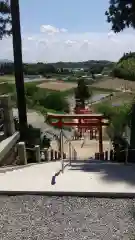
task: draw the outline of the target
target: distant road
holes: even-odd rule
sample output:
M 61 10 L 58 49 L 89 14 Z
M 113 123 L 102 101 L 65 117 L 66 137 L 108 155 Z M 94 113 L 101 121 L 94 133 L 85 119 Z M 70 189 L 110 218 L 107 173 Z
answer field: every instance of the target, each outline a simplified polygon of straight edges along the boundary
M 38 82 L 46 81 L 48 79 L 42 78 L 38 78 L 34 79 L 24 78 L 25 83 L 28 82 L 35 82 L 40 81 Z

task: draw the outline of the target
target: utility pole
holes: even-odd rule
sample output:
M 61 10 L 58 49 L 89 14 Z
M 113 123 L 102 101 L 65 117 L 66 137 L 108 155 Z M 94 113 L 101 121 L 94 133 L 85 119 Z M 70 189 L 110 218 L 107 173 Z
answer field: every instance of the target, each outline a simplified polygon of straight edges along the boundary
M 22 46 L 21 35 L 20 20 L 19 1 L 20 0 L 10 0 L 11 6 L 12 27 L 13 44 L 14 60 L 15 81 L 16 86 L 17 100 L 17 104 L 19 117 L 20 135 L 21 140 L 25 140 L 25 137 L 27 125 L 27 121 L 26 104 L 25 94 L 24 81 L 23 69 L 22 56 Z

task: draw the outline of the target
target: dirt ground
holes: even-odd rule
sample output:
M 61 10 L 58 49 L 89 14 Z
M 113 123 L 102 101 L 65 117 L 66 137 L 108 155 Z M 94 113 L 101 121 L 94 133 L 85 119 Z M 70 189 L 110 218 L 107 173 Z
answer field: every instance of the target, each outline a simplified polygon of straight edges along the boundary
M 59 91 L 57 90 L 61 91 L 64 91 L 69 90 L 78 86 L 77 85 L 76 83 L 69 83 L 61 82 L 55 81 L 57 82 L 47 82 L 39 84 L 38 87 L 47 89 L 54 90 Z
M 106 79 L 93 84 L 92 86 L 100 88 L 110 89 L 114 89 L 115 90 L 121 88 L 123 86 L 124 88 L 128 88 L 130 89 L 131 87 L 132 91 L 135 91 L 135 81 L 130 81 L 121 79 L 113 78 L 112 79 L 110 78 L 108 79 Z

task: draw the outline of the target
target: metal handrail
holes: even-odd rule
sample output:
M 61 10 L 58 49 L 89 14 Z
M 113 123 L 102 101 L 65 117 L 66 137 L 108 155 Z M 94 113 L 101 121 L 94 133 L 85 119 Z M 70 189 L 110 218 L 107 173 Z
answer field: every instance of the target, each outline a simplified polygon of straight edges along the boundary
M 72 158 L 72 151 L 73 153 L 73 157 L 75 161 L 77 157 L 77 152 L 74 147 L 71 141 L 72 140 L 67 137 L 62 129 L 60 129 L 60 135 L 58 135 L 49 131 L 45 131 L 45 133 L 47 133 L 51 135 L 57 140 L 61 142 L 61 158 L 62 172 L 64 171 L 65 166 L 64 166 L 63 151 L 63 147 L 64 147 L 63 145 L 67 143 L 69 144 L 69 149 L 68 153 L 69 153 L 68 155 L 69 159 L 69 163 L 71 166 Z M 63 144 L 63 136 L 66 140 L 65 140 Z
M 47 133 L 53 136 L 56 140 L 60 140 L 60 139 L 59 135 L 53 133 L 49 131 L 45 131 L 45 133 Z M 71 140 L 67 137 L 63 131 L 62 132 L 62 133 L 65 139 L 66 139 L 64 143 L 68 143 L 72 141 L 73 140 Z M 71 146 L 75 149 L 72 143 L 71 142 Z
M 69 144 L 68 148 L 69 156 L 68 154 L 69 160 L 69 164 L 71 167 L 72 159 L 72 152 L 73 154 L 73 159 L 76 160 L 77 156 L 77 152 L 74 147 L 71 141 L 72 140 L 68 138 L 65 134 L 61 128 L 61 141 L 62 139 L 61 145 L 62 147 L 63 148 L 63 137 L 67 140 L 64 142 Z M 64 159 L 61 159 L 62 169 L 62 174 L 64 171 L 64 167 L 65 169 L 64 163 Z M 63 152 L 63 150 L 62 148 L 62 152 Z

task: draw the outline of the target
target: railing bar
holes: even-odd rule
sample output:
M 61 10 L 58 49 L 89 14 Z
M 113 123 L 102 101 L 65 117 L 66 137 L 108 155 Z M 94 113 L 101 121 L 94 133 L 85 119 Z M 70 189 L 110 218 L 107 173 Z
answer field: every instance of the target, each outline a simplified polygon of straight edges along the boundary
M 4 124 L 1 124 L 0 127 L 0 129 L 4 127 Z
M 27 148 L 26 146 L 26 150 L 35 151 L 35 149 L 33 148 Z

